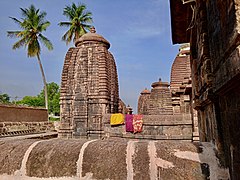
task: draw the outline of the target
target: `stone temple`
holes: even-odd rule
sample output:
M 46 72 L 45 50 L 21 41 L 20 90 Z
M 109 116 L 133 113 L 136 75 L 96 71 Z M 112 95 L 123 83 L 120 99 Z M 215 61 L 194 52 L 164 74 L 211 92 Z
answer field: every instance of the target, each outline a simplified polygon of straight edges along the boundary
M 158 82 L 151 83 L 152 88 L 150 92 L 147 88 L 142 91 L 139 97 L 138 104 L 138 113 L 148 115 L 162 115 L 185 114 L 191 114 L 191 102 L 190 102 L 192 86 L 191 85 L 191 80 L 190 59 L 190 55 L 189 44 L 185 44 L 180 47 L 179 52 L 176 57 L 172 65 L 171 72 L 171 80 L 170 84 L 167 82 L 162 82 L 160 77 Z
M 102 133 L 102 115 L 108 113 L 114 113 L 118 112 L 119 95 L 118 88 L 118 79 L 115 61 L 113 55 L 108 50 L 110 46 L 110 43 L 100 35 L 96 33 L 93 27 L 91 31 L 75 41 L 75 46 L 69 49 L 66 55 L 62 74 L 60 106 L 61 110 L 61 125 L 59 135 L 61 137 L 82 137 L 97 136 Z
M 153 89 L 150 92 L 145 89 L 139 99 L 139 114 L 144 115 L 143 126 L 142 132 L 136 133 L 126 132 L 125 125 L 111 126 L 110 121 L 111 114 L 121 112 L 125 115 L 128 111 L 128 107 L 119 99 L 118 80 L 116 65 L 113 56 L 109 51 L 110 43 L 100 35 L 96 34 L 95 30 L 93 27 L 91 31 L 75 41 L 75 47 L 69 49 L 66 55 L 62 75 L 61 94 L 60 98 L 61 118 L 61 124 L 59 130 L 59 137 L 68 138 L 78 138 L 97 139 L 107 137 L 114 137 L 140 139 L 169 140 L 183 140 L 187 141 L 198 140 L 198 134 L 194 132 L 198 128 L 193 128 L 194 118 L 190 100 L 191 90 L 190 65 L 189 58 L 189 45 L 182 46 L 179 53 L 173 63 L 171 75 L 171 83 L 159 81 L 152 84 Z
M 191 96 L 192 92 L 191 77 L 190 60 L 190 48 L 189 44 L 184 44 L 180 46 L 179 52 L 173 62 L 171 70 L 171 82 L 162 82 L 160 77 L 158 82 L 151 83 L 152 88 L 150 92 L 146 87 L 140 94 L 138 101 L 138 113 L 145 115 L 146 118 L 152 117 L 156 118 L 159 125 L 163 125 L 163 122 L 167 120 L 168 127 L 164 134 L 172 134 L 166 138 L 169 139 L 177 139 L 181 140 L 185 139 L 192 140 L 199 140 L 197 114 L 195 110 L 193 109 L 192 104 Z M 178 138 L 175 137 L 178 136 Z

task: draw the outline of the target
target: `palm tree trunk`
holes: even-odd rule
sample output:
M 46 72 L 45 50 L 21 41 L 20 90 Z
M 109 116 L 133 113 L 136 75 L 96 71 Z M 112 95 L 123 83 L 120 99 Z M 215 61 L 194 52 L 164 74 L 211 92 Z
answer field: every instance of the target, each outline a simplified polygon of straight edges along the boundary
M 48 111 L 48 98 L 47 89 L 47 85 L 45 76 L 42 64 L 40 58 L 39 54 L 38 53 L 37 57 L 41 73 L 44 86 L 44 90 L 45 100 L 45 107 Z

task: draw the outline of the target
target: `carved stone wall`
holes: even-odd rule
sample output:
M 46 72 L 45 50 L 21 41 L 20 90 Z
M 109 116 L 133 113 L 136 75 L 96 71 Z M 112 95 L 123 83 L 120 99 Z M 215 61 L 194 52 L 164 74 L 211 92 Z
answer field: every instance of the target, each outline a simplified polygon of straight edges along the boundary
M 191 64 L 193 76 L 193 93 L 194 107 L 198 110 L 200 139 L 202 141 L 214 142 L 222 164 L 230 169 L 231 179 L 240 179 L 239 171 L 240 165 L 240 158 L 239 154 L 240 150 L 239 136 L 240 98 L 239 94 L 240 70 L 239 52 L 240 48 L 240 32 L 239 34 L 240 27 L 239 18 L 240 20 L 239 0 L 229 0 L 223 1 L 214 0 L 210 1 L 197 1 L 195 8 L 195 13 L 196 15 L 194 28 L 192 29 L 191 44 L 191 54 L 192 52 Z
M 171 76 L 170 89 L 168 88 L 169 84 L 166 82 L 161 82 L 161 80 L 152 84 L 152 88 L 151 93 L 146 89 L 142 91 L 138 101 L 138 113 L 147 115 L 174 114 L 192 114 L 191 93 L 192 93 L 190 61 L 190 54 L 189 43 L 181 46 L 179 54 L 176 57 L 173 63 L 171 70 Z
M 61 125 L 59 133 L 60 137 L 81 137 L 100 136 L 103 130 L 101 120 L 104 113 L 113 113 L 118 112 L 119 95 L 118 88 L 118 82 L 116 66 L 113 56 L 108 50 L 110 46 L 109 42 L 99 35 L 93 31 L 84 35 L 75 42 L 75 48 L 70 48 L 66 55 L 62 74 L 61 93 L 60 97 L 61 119 Z
M 191 80 L 190 57 L 190 49 L 189 44 L 185 44 L 180 47 L 180 51 L 176 57 L 172 65 L 171 72 L 171 77 L 170 88 L 172 100 L 173 110 L 174 114 L 189 113 L 191 113 L 191 87 L 192 89 Z

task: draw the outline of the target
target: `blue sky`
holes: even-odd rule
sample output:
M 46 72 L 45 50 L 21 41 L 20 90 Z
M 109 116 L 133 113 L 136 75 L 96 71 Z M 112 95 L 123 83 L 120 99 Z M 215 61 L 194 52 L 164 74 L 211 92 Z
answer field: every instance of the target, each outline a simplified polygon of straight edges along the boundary
M 111 43 L 110 51 L 114 56 L 117 66 L 119 82 L 120 98 L 128 105 L 132 105 L 136 114 L 137 101 L 141 91 L 145 88 L 150 89 L 152 83 L 157 81 L 161 77 L 163 81 L 170 81 L 170 74 L 171 66 L 175 57 L 178 52 L 179 45 L 172 45 L 171 36 L 171 30 L 169 6 L 168 0 L 84 0 L 80 1 L 66 0 L 1 0 L 0 3 L 0 64 L 0 93 L 7 93 L 12 97 L 19 97 L 19 99 L 27 95 L 37 95 L 43 87 L 40 71 L 36 58 L 28 58 L 25 49 L 12 50 L 12 45 L 18 39 L 11 39 L 6 36 L 8 30 L 19 30 L 18 26 L 8 18 L 9 16 L 21 18 L 20 7 L 25 8 L 33 4 L 41 10 L 47 12 L 46 19 L 52 23 L 47 30 L 43 34 L 49 38 L 54 46 L 54 50 L 49 52 L 43 47 L 41 57 L 47 80 L 47 82 L 57 82 L 60 86 L 62 69 L 65 55 L 67 51 L 73 44 L 67 45 L 60 39 L 67 29 L 56 25 L 61 21 L 67 20 L 62 14 L 64 7 L 74 2 L 76 3 L 81 2 L 86 4 L 88 10 L 92 12 L 93 16 L 93 25 L 95 26 L 97 33 L 101 35 Z

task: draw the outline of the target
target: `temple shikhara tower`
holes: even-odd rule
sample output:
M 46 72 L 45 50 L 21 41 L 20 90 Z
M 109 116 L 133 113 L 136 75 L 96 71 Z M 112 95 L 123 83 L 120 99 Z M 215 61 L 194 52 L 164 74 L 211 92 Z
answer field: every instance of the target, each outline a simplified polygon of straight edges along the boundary
M 118 84 L 118 79 L 115 61 L 113 55 L 108 50 L 110 46 L 110 43 L 100 35 L 96 33 L 95 29 L 93 27 L 90 32 L 77 39 L 75 43 L 75 47 L 69 49 L 66 55 L 62 74 L 61 91 L 60 99 L 61 117 L 61 124 L 59 134 L 60 137 L 65 137 L 69 138 L 73 137 L 97 137 L 103 133 L 102 115 L 108 113 L 114 113 L 118 112 L 119 97 Z
M 192 110 L 191 103 L 191 94 L 192 90 L 191 81 L 190 56 L 190 48 L 189 44 L 185 44 L 180 46 L 179 52 L 173 62 L 171 70 L 171 80 L 170 84 L 167 82 L 162 82 L 160 77 L 158 82 L 152 83 L 152 87 L 151 91 L 146 89 L 141 92 L 138 101 L 138 113 L 146 115 L 162 115 L 185 114 L 191 114 Z
M 150 115 L 160 115 L 158 114 L 167 115 L 172 115 L 173 113 L 172 102 L 169 88 L 169 83 L 167 82 L 162 82 L 160 78 L 158 82 L 156 82 L 152 83 L 152 89 L 150 93 L 150 91 L 146 89 L 142 91 L 138 101 L 138 112 L 139 114 Z
M 156 127 L 159 126 L 157 133 L 160 139 L 170 139 L 189 140 L 198 141 L 199 139 L 198 129 L 197 112 L 193 109 L 192 104 L 192 91 L 190 61 L 190 48 L 189 44 L 184 44 L 180 46 L 179 52 L 173 62 L 171 70 L 171 79 L 170 84 L 167 82 L 162 82 L 161 78 L 156 82 L 152 83 L 152 87 L 151 91 L 144 89 L 140 94 L 138 101 L 138 113 L 144 115 L 145 124 L 149 123 L 150 124 L 154 122 Z M 149 130 L 153 132 L 153 129 Z

